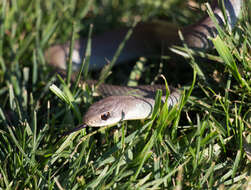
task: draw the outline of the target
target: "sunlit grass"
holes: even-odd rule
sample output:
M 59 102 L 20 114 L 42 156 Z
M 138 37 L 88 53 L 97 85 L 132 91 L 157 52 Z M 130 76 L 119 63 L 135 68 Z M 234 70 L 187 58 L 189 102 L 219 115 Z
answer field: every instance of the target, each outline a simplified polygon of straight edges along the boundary
M 250 54 L 251 38 L 250 14 L 246 11 L 241 22 L 233 32 L 227 32 L 212 40 L 216 50 L 207 53 L 188 50 L 186 47 L 175 48 L 178 57 L 186 57 L 183 61 L 193 67 L 191 81 L 184 87 L 181 103 L 172 109 L 168 109 L 167 104 L 160 105 L 161 91 L 156 94 L 156 104 L 152 118 L 144 121 L 121 122 L 116 126 L 100 128 L 85 128 L 62 138 L 63 133 L 81 124 L 83 115 L 91 104 L 96 101 L 90 88 L 84 90 L 78 86 L 82 79 L 93 77 L 88 70 L 89 57 L 91 53 L 91 36 L 95 35 L 94 29 L 99 32 L 122 25 L 133 25 L 135 16 L 141 15 L 143 20 L 151 16 L 160 16 L 164 8 L 144 1 L 126 1 L 122 3 L 116 0 L 98 2 L 94 1 L 38 1 L 15 0 L 11 1 L 4 0 L 0 1 L 0 103 L 0 188 L 5 189 L 146 189 L 207 189 L 212 188 L 249 189 L 251 165 L 247 155 L 251 140 L 251 99 L 250 84 L 251 58 Z M 89 44 L 86 52 L 87 58 L 85 59 L 75 81 L 70 81 L 72 73 L 70 63 L 66 79 L 54 73 L 46 63 L 44 56 L 45 49 L 55 43 L 73 41 L 80 35 L 89 36 Z M 186 19 L 172 9 L 168 9 L 171 15 L 169 19 L 177 15 L 178 22 L 191 23 L 194 17 L 188 10 L 184 12 Z M 99 80 L 103 82 L 112 71 L 110 66 Z M 147 62 L 159 63 L 162 59 L 147 60 L 143 65 L 147 71 Z M 151 81 L 155 77 L 148 73 L 144 81 Z M 117 81 L 113 72 L 108 78 L 110 82 Z M 178 0 L 169 5 L 181 6 Z M 177 73 L 176 76 L 182 78 L 183 73 Z M 208 74 L 207 67 L 214 69 Z M 71 56 L 67 62 L 71 63 Z

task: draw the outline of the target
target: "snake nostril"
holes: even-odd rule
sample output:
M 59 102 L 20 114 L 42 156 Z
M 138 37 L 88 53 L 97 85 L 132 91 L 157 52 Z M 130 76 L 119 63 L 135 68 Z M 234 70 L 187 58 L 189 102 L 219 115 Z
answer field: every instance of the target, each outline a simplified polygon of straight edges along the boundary
M 110 112 L 107 112 L 103 114 L 102 113 L 101 118 L 103 120 L 107 120 L 110 116 Z

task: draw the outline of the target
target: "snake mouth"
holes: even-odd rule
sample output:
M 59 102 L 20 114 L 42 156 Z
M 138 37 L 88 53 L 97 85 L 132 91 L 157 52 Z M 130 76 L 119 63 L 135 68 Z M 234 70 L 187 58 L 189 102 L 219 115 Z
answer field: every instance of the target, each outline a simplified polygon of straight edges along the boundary
M 85 121 L 85 124 L 90 127 L 98 127 L 111 126 L 115 125 L 120 122 L 124 120 L 121 118 L 113 118 L 108 121 L 94 120 Z

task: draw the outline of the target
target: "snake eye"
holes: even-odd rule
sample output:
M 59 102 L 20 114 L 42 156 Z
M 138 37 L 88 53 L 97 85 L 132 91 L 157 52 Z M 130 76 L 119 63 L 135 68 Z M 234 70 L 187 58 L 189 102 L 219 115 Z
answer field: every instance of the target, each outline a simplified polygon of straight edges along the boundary
M 110 112 L 107 112 L 103 114 L 102 113 L 101 118 L 103 120 L 107 120 L 110 116 Z

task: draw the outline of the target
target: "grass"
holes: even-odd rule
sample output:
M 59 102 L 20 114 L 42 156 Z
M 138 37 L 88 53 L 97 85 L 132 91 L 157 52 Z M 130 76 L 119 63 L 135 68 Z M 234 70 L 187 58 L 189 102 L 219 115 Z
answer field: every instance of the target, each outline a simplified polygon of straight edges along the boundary
M 3 0 L 0 5 L 0 103 L 0 189 L 7 189 L 198 189 L 249 189 L 251 181 L 250 173 L 251 164 L 245 151 L 251 141 L 251 95 L 250 84 L 251 58 L 250 54 L 251 42 L 250 14 L 245 9 L 243 18 L 233 32 L 226 32 L 212 40 L 216 50 L 206 54 L 180 47 L 172 48 L 178 55 L 167 57 L 149 59 L 143 62 L 142 82 L 148 83 L 154 79 L 156 73 L 163 71 L 168 81 L 185 81 L 185 91 L 180 104 L 169 111 L 166 105 L 156 104 L 152 118 L 148 120 L 124 122 L 113 127 L 95 128 L 88 128 L 71 134 L 60 139 L 61 134 L 81 123 L 83 114 L 95 100 L 90 89 L 83 90 L 77 86 L 78 81 L 70 83 L 71 67 L 69 66 L 68 79 L 63 79 L 52 73 L 44 58 L 44 52 L 50 45 L 93 33 L 89 26 L 92 22 L 96 33 L 124 25 L 132 25 L 134 18 L 140 15 L 143 20 L 167 14 L 169 20 L 175 21 L 181 25 L 193 22 L 199 16 L 186 8 L 181 1 L 165 2 L 165 6 L 146 0 L 121 2 L 117 0 L 105 1 L 85 1 L 69 0 L 63 1 L 15 0 L 11 1 Z M 165 63 L 179 61 L 192 71 L 189 75 L 180 68 L 175 72 L 166 72 L 170 66 Z M 111 82 L 117 82 L 116 72 L 121 73 L 115 66 L 112 74 L 107 79 Z M 84 64 L 82 70 L 84 77 L 90 78 L 98 73 L 88 73 Z M 161 91 L 156 95 L 156 102 L 160 101 Z M 91 55 L 91 47 L 86 54 Z M 124 70 L 128 70 L 127 66 L 121 66 Z M 105 78 L 109 73 L 104 71 Z

